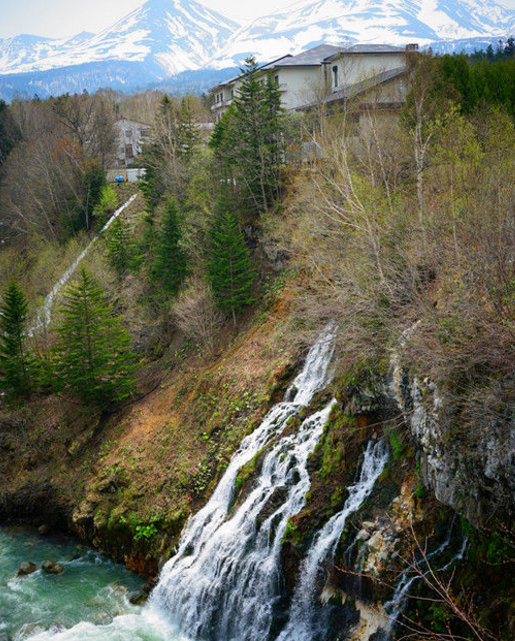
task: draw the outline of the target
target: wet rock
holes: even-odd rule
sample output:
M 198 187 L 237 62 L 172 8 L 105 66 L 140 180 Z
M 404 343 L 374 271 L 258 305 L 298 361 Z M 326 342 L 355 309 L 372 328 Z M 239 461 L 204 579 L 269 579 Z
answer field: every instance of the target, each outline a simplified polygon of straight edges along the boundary
M 151 593 L 154 588 L 156 584 L 156 582 L 154 581 L 150 581 L 146 583 L 141 587 L 141 591 L 148 595 Z
M 29 575 L 37 571 L 38 567 L 36 563 L 30 562 L 22 562 L 19 567 L 18 569 L 17 576 L 21 577 Z
M 11 641 L 13 638 L 18 639 L 23 639 L 37 635 L 45 632 L 45 629 L 41 625 L 35 624 L 25 624 L 17 630 L 13 637 L 8 637 L 9 641 Z
M 63 573 L 65 569 L 63 565 L 59 563 L 51 561 L 45 561 L 42 565 L 42 569 L 45 573 L 50 574 L 57 575 Z
M 256 520 L 257 526 L 258 527 L 274 513 L 284 502 L 288 493 L 288 488 L 284 486 L 280 486 L 275 488 L 272 494 L 261 511 Z
M 128 593 L 128 598 L 129 602 L 133 605 L 140 605 L 148 600 L 148 594 L 143 589 L 135 591 Z

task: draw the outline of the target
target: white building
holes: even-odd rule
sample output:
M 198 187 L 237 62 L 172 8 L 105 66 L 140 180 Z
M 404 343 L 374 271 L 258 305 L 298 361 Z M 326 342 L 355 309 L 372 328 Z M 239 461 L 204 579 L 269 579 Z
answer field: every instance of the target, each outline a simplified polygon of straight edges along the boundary
M 325 58 L 337 52 L 339 47 L 331 45 L 320 45 L 295 56 L 287 55 L 259 67 L 256 72 L 260 75 L 271 75 L 281 90 L 283 106 L 287 109 L 292 110 L 312 101 L 316 93 L 324 84 L 324 74 L 322 70 Z M 214 87 L 210 91 L 214 99 L 212 109 L 216 122 L 231 105 L 241 83 L 242 76 L 237 76 Z
M 331 45 L 319 45 L 294 56 L 286 56 L 261 66 L 257 69 L 258 74 L 272 76 L 281 91 L 283 107 L 288 110 L 302 110 L 318 102 L 336 103 L 346 99 L 352 95 L 360 95 L 366 89 L 367 96 L 371 87 L 381 87 L 384 97 L 389 93 L 385 91 L 387 84 L 391 95 L 384 102 L 392 105 L 404 101 L 406 93 L 402 80 L 408 64 L 409 56 L 418 50 L 418 45 L 409 45 L 405 47 L 396 47 L 388 45 L 365 45 L 342 47 Z M 217 121 L 231 105 L 241 83 L 242 76 L 237 76 L 211 89 L 214 100 L 212 110 Z
M 130 120 L 120 117 L 115 122 L 117 134 L 116 166 L 121 167 L 129 167 L 134 164 L 135 160 L 141 153 L 144 145 L 150 133 L 151 129 L 149 125 L 139 122 Z

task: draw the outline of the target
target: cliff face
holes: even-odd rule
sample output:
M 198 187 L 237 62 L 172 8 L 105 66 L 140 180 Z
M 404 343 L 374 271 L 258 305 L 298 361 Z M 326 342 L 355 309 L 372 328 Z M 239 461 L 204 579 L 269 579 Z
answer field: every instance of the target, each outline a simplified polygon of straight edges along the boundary
M 513 417 L 501 416 L 496 421 L 485 414 L 484 420 L 474 430 L 464 427 L 459 407 L 454 406 L 455 399 L 439 388 L 428 378 L 422 379 L 399 369 L 393 371 L 391 391 L 404 417 L 411 436 L 419 451 L 420 472 L 426 486 L 433 491 L 438 501 L 453 508 L 477 526 L 512 522 L 515 512 L 515 423 Z

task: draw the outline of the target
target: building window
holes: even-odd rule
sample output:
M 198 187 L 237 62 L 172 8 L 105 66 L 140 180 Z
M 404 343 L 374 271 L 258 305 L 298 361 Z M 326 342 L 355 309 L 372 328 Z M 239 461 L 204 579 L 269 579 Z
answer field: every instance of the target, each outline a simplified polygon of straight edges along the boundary
M 334 87 L 338 87 L 338 66 L 334 65 L 332 69 L 333 75 L 333 85 Z
M 231 98 L 231 101 L 234 97 L 234 90 L 231 90 L 230 94 Z
M 279 82 L 279 75 L 276 75 L 275 78 L 275 83 L 278 87 L 280 83 Z

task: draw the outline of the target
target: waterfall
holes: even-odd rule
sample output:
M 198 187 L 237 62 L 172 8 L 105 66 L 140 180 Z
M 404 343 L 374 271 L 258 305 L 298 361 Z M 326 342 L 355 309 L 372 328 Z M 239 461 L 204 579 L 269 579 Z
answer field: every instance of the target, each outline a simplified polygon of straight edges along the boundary
M 324 638 L 326 633 L 324 622 L 316 606 L 318 590 L 318 580 L 333 559 L 348 517 L 358 510 L 371 493 L 378 478 L 384 469 L 389 456 L 388 447 L 382 439 L 374 443 L 370 441 L 366 449 L 359 480 L 348 488 L 349 495 L 341 512 L 333 516 L 318 534 L 300 570 L 300 578 L 294 595 L 289 622 L 277 641 L 315 641 L 319 638 Z
M 134 194 L 128 201 L 115 211 L 111 217 L 103 227 L 98 234 L 94 236 L 90 242 L 52 288 L 38 312 L 35 324 L 30 328 L 29 335 L 32 335 L 36 330 L 47 327 L 50 324 L 51 318 L 52 307 L 56 296 L 61 289 L 68 281 L 74 273 L 78 266 L 96 242 L 102 233 L 106 231 L 117 217 L 136 199 L 137 194 Z
M 190 639 L 209 641 L 266 641 L 278 635 L 273 628 L 284 614 L 280 553 L 289 518 L 302 510 L 310 483 L 308 460 L 320 439 L 335 402 L 331 400 L 310 415 L 301 414 L 318 391 L 325 388 L 331 377 L 334 329 L 329 326 L 309 352 L 302 370 L 287 391 L 283 401 L 272 407 L 256 430 L 243 440 L 207 504 L 188 523 L 180 540 L 177 554 L 166 563 L 149 602 L 137 615 L 119 616 L 106 626 L 83 624 L 53 636 L 48 632 L 33 638 L 39 641 L 62 640 L 118 641 L 122 639 L 174 641 Z M 286 629 L 279 637 L 284 641 L 314 641 L 316 586 L 324 567 L 331 563 L 348 517 L 358 509 L 370 494 L 388 458 L 388 446 L 381 440 L 367 445 L 359 478 L 349 489 L 349 495 L 341 512 L 330 519 L 318 534 L 304 563 Z M 257 469 L 253 483 L 243 497 L 236 497 L 236 481 L 241 467 L 254 460 Z M 294 429 L 286 429 L 295 416 L 299 424 Z
M 321 436 L 334 402 L 330 401 L 325 407 L 303 420 L 296 433 L 281 437 L 264 456 L 260 473 L 251 491 L 240 505 L 231 510 L 234 499 L 236 478 L 243 465 L 253 459 L 274 436 L 280 436 L 291 418 L 310 402 L 316 392 L 326 386 L 330 377 L 330 365 L 333 352 L 333 328 L 327 328 L 308 355 L 303 369 L 286 392 L 284 401 L 273 407 L 256 430 L 242 442 L 208 503 L 190 522 L 180 541 L 178 553 L 164 566 L 159 583 L 152 596 L 152 605 L 167 613 L 180 622 L 185 634 L 206 639 L 265 640 L 268 636 L 280 594 L 280 548 L 289 517 L 301 511 L 310 485 L 307 462 Z

